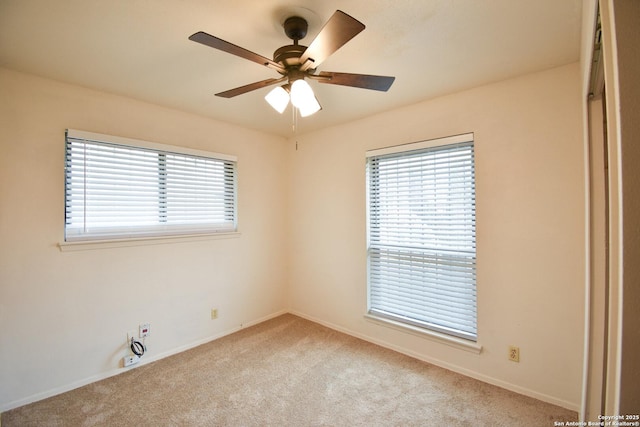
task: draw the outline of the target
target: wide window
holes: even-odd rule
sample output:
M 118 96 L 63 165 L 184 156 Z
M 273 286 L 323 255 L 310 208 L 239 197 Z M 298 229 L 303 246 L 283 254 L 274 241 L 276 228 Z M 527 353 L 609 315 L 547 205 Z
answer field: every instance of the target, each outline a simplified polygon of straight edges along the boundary
M 217 232 L 232 232 L 236 230 L 236 161 L 235 157 L 128 139 L 67 129 L 66 141 L 65 184 L 66 201 L 65 214 L 65 241 L 197 234 Z
M 371 315 L 475 341 L 477 337 L 476 281 L 475 194 L 474 146 L 472 133 L 442 139 L 367 152 L 368 209 L 368 310 Z

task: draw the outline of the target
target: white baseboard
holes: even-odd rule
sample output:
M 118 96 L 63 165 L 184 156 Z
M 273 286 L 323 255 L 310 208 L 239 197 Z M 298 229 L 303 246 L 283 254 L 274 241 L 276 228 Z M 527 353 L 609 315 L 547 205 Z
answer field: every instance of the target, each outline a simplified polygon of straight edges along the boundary
M 359 333 L 337 325 L 294 310 L 281 310 L 279 311 L 200 340 L 178 347 L 166 352 L 143 359 L 137 364 L 130 368 L 118 368 L 36 394 L 0 406 L 0 424 L 1 422 L 1 412 L 6 411 L 78 388 L 125 372 L 129 370 L 188 350 L 234 333 L 240 330 L 263 322 L 287 313 L 292 314 L 346 334 L 398 352 L 414 358 L 508 390 L 577 412 L 580 410 L 580 405 L 574 402 L 570 402 L 498 379 L 437 359 L 430 357 L 364 334 Z
M 0 405 L 0 424 L 1 422 L 1 413 L 15 408 L 67 392 L 86 385 L 114 376 L 153 362 L 188 350 L 209 342 L 216 340 L 245 328 L 261 323 L 289 312 L 288 310 L 282 310 L 243 324 L 233 328 L 203 339 L 195 341 L 190 343 L 150 357 L 144 357 L 140 362 L 133 366 L 125 368 L 120 367 L 64 385 L 20 399 Z
M 346 334 L 380 346 L 386 348 L 393 350 L 411 357 L 481 381 L 490 384 L 545 402 L 578 412 L 580 411 L 580 407 L 579 403 L 571 402 L 542 393 L 511 383 L 464 368 L 438 359 L 427 356 L 367 335 L 356 332 L 334 324 L 294 310 L 288 311 L 292 314 Z

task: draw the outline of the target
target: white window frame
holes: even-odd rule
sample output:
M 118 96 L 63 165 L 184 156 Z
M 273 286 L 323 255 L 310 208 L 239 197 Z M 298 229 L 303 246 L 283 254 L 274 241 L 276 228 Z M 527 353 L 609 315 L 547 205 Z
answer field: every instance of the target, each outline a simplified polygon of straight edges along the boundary
M 474 139 L 473 133 L 460 135 L 373 150 L 366 152 L 367 166 L 367 254 L 367 318 L 412 332 L 423 333 L 440 339 L 459 347 L 478 352 L 482 349 L 477 343 L 477 309 L 475 267 L 476 252 L 475 247 L 475 174 Z M 466 326 L 459 328 L 427 321 L 417 320 L 410 315 L 405 316 L 399 312 L 390 312 L 380 309 L 386 303 L 373 303 L 372 295 L 372 254 L 375 250 L 379 250 L 381 237 L 372 237 L 372 208 L 372 161 L 377 158 L 400 156 L 404 154 L 414 154 L 418 151 L 425 151 L 463 145 L 471 146 L 471 153 L 473 177 L 473 230 L 472 253 L 466 252 L 464 256 L 467 260 L 472 259 L 468 265 L 472 265 L 473 271 L 472 279 L 473 294 L 469 301 L 472 306 L 474 321 L 473 326 Z M 387 274 L 376 272 L 375 275 Z M 378 284 L 377 287 L 385 287 Z M 373 262 L 378 262 L 374 258 Z
M 60 244 L 61 251 L 74 246 L 93 248 L 92 243 L 105 243 L 156 240 L 192 237 L 199 238 L 209 235 L 221 235 L 237 234 L 237 156 L 216 153 L 141 140 L 101 134 L 67 128 L 65 142 L 65 242 Z M 71 190 L 70 178 L 76 165 L 71 166 L 68 148 L 71 140 L 75 145 L 85 143 L 92 145 L 130 150 L 136 155 L 145 152 L 166 156 L 167 161 L 179 162 L 184 159 L 190 163 L 186 167 L 200 174 L 200 165 L 206 165 L 202 169 L 215 167 L 224 169 L 221 175 L 230 184 L 225 184 L 224 199 L 227 203 L 231 200 L 233 205 L 232 210 L 228 210 L 230 217 L 223 222 L 202 221 L 187 219 L 175 222 L 163 220 L 153 224 L 141 225 L 113 224 L 102 227 L 85 227 L 87 222 L 77 222 L 73 227 L 72 212 L 73 208 L 66 206 L 77 202 L 70 200 Z M 207 171 L 206 177 L 217 176 L 214 172 Z M 160 163 L 157 174 L 161 173 Z M 196 181 L 201 178 L 190 178 Z M 82 207 L 83 202 L 78 205 Z M 201 183 L 205 183 L 204 178 Z

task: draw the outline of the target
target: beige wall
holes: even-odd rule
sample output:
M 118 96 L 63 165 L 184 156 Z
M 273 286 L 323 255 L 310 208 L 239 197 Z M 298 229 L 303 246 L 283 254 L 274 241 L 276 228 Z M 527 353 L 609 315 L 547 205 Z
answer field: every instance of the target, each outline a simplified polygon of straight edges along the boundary
M 126 333 L 142 322 L 152 322 L 148 360 L 181 350 L 287 309 L 329 325 L 480 379 L 577 410 L 580 399 L 584 304 L 584 193 L 579 64 L 568 66 L 466 91 L 307 135 L 288 141 L 191 115 L 127 99 L 0 69 L 0 119 L 2 126 L 0 168 L 0 230 L 3 244 L 0 250 L 0 410 L 121 371 L 117 365 L 126 351 L 123 341 Z M 366 321 L 366 248 L 364 156 L 367 149 L 474 131 L 476 140 L 479 342 L 484 348 L 479 355 Z M 63 134 L 66 127 L 238 155 L 240 238 L 62 253 L 57 247 L 63 236 Z M 507 362 L 507 346 L 513 344 L 521 348 L 521 363 Z M 211 322 L 208 311 L 215 305 L 220 311 L 220 319 Z
M 5 409 L 119 372 L 120 359 L 126 354 L 126 333 L 142 322 L 150 322 L 152 333 L 147 342 L 149 351 L 142 359 L 149 360 L 178 351 L 286 309 L 284 258 L 286 203 L 284 191 L 286 180 L 286 141 L 203 118 L 119 97 L 0 69 L 0 278 L 0 410 Z M 63 240 L 64 208 L 64 135 L 65 127 L 237 155 L 239 172 L 239 228 L 242 234 L 237 238 L 61 253 L 56 245 Z M 219 308 L 219 320 L 210 320 L 210 308 Z
M 291 192 L 290 305 L 296 313 L 486 381 L 576 410 L 580 408 L 584 321 L 585 229 L 581 78 L 579 63 L 474 89 L 296 138 L 299 147 L 289 146 L 292 175 L 289 183 Z M 484 348 L 479 355 L 364 320 L 366 301 L 365 150 L 468 132 L 475 132 L 477 187 L 477 231 L 478 341 Z M 510 344 L 521 347 L 521 363 L 507 361 L 507 349 Z

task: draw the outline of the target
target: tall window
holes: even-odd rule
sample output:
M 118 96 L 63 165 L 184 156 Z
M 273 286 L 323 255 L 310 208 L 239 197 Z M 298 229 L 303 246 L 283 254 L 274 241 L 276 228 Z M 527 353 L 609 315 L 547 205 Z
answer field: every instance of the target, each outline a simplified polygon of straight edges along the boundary
M 368 210 L 368 307 L 370 315 L 389 319 L 475 341 L 477 337 L 476 280 L 475 199 L 474 145 L 472 133 L 442 139 L 367 152 Z
M 73 130 L 68 130 L 66 138 L 65 187 L 66 196 L 65 219 L 65 241 L 209 233 L 214 232 L 228 232 L 236 230 L 236 162 L 234 157 Z

